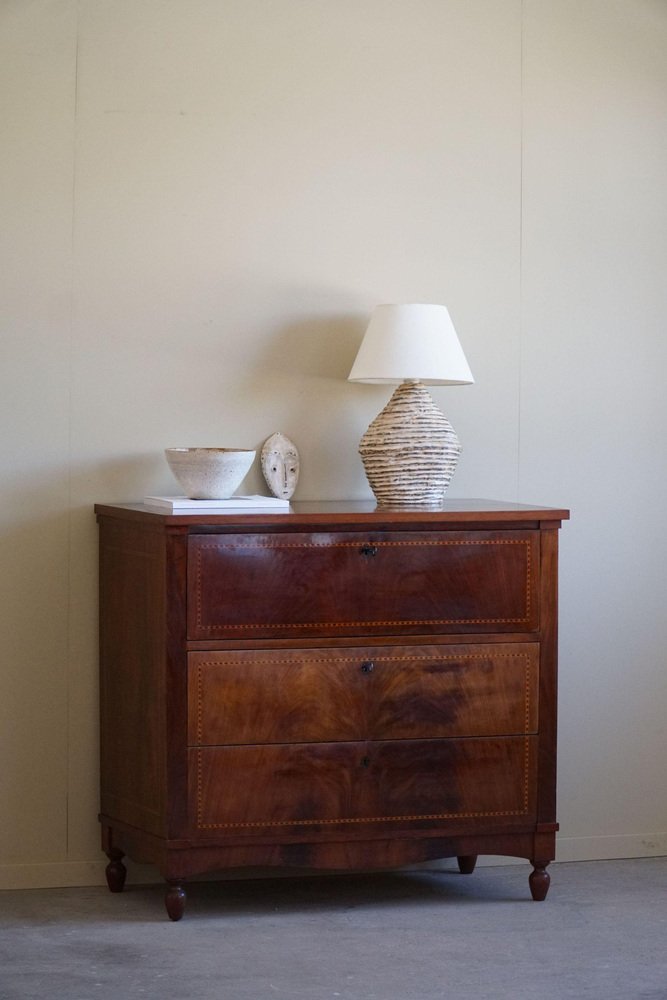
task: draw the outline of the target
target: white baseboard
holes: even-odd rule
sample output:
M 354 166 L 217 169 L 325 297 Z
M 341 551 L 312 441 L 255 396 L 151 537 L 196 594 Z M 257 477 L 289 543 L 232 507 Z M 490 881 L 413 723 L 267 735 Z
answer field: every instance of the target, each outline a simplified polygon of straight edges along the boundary
M 26 889 L 93 886 L 106 884 L 104 872 L 106 861 L 103 857 L 98 860 L 84 861 L 57 861 L 45 863 L 0 865 L 0 889 Z M 667 832 L 652 834 L 616 835 L 597 837 L 558 837 L 556 862 L 573 862 L 667 856 Z M 136 865 L 128 861 L 128 884 L 145 884 L 161 882 L 161 878 L 152 866 Z M 479 867 L 515 864 L 526 864 L 526 860 L 497 856 L 482 856 L 479 860 Z M 452 868 L 452 860 L 427 862 L 428 869 Z M 273 876 L 286 875 L 289 871 L 268 870 L 260 873 Z M 258 870 L 253 869 L 248 877 L 258 878 Z M 243 871 L 237 871 L 233 877 L 243 877 Z
M 98 884 L 104 877 L 104 862 L 59 862 L 49 862 L 0 865 L 0 889 L 24 889 L 89 886 Z
M 557 837 L 556 862 L 569 862 L 667 856 L 667 832 L 649 834 L 617 835 L 590 837 Z
M 100 860 L 75 862 L 69 861 L 27 864 L 0 865 L 0 890 L 75 887 L 106 885 L 105 872 L 107 861 L 102 855 Z M 128 883 L 143 884 L 162 881 L 153 867 L 135 865 L 128 861 Z
M 648 835 L 616 835 L 596 837 L 571 837 L 557 836 L 556 847 L 556 863 L 628 859 L 667 856 L 667 832 Z M 477 867 L 486 867 L 517 864 L 527 864 L 526 859 L 490 856 L 480 856 Z M 456 867 L 456 861 L 446 860 L 426 863 L 430 869 Z

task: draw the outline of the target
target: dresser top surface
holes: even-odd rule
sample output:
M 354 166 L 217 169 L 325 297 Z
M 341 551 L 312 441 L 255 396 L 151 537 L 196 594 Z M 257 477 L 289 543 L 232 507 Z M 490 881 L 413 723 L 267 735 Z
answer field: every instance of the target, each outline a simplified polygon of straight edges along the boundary
M 201 525 L 207 528 L 260 527 L 289 529 L 299 527 L 316 527 L 325 525 L 370 527 L 421 528 L 452 527 L 456 525 L 481 527 L 493 525 L 516 526 L 556 525 L 570 516 L 566 509 L 482 499 L 450 499 L 435 507 L 378 507 L 374 501 L 341 500 L 331 501 L 297 501 L 291 504 L 289 510 L 253 509 L 187 511 L 168 513 L 142 503 L 96 504 L 95 511 L 99 517 L 147 521 L 172 526 L 181 526 L 192 530 Z

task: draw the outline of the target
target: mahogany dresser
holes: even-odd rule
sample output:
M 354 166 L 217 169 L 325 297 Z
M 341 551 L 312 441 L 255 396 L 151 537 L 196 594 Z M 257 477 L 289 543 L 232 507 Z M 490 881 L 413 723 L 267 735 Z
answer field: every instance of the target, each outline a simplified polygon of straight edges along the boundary
M 184 914 L 186 879 L 196 874 L 247 866 L 286 866 L 340 870 L 396 867 L 429 859 L 457 857 L 461 873 L 471 873 L 479 853 L 530 859 L 532 898 L 544 900 L 550 883 L 546 868 L 555 855 L 556 791 L 557 530 L 568 511 L 485 501 L 451 501 L 436 510 L 379 509 L 369 502 L 295 503 L 290 511 L 165 514 L 140 505 L 96 505 L 100 534 L 101 712 L 101 821 L 109 889 L 120 892 L 125 880 L 124 856 L 156 865 L 168 883 L 165 908 L 173 921 Z

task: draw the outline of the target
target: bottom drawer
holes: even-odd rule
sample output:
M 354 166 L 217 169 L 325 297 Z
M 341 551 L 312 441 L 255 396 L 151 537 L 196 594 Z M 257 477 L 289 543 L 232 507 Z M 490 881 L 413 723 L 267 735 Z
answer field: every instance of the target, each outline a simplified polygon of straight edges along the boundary
M 528 821 L 535 816 L 536 736 L 472 739 L 298 744 L 287 745 L 207 747 L 189 749 L 190 815 L 198 831 L 430 820 L 461 821 L 484 817 L 486 826 L 505 823 L 511 817 Z

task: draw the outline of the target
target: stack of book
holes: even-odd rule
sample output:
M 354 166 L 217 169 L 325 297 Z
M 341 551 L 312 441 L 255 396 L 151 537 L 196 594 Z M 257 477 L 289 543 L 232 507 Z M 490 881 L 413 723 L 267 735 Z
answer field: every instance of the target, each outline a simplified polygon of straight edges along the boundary
M 219 512 L 227 510 L 238 512 L 240 510 L 262 510 L 289 511 L 290 507 L 289 500 L 272 496 L 250 495 L 252 496 L 235 496 L 225 499 L 213 499 L 201 500 L 191 499 L 184 496 L 148 496 L 143 500 L 146 505 L 164 512 L 173 513 L 190 513 L 207 510 Z

